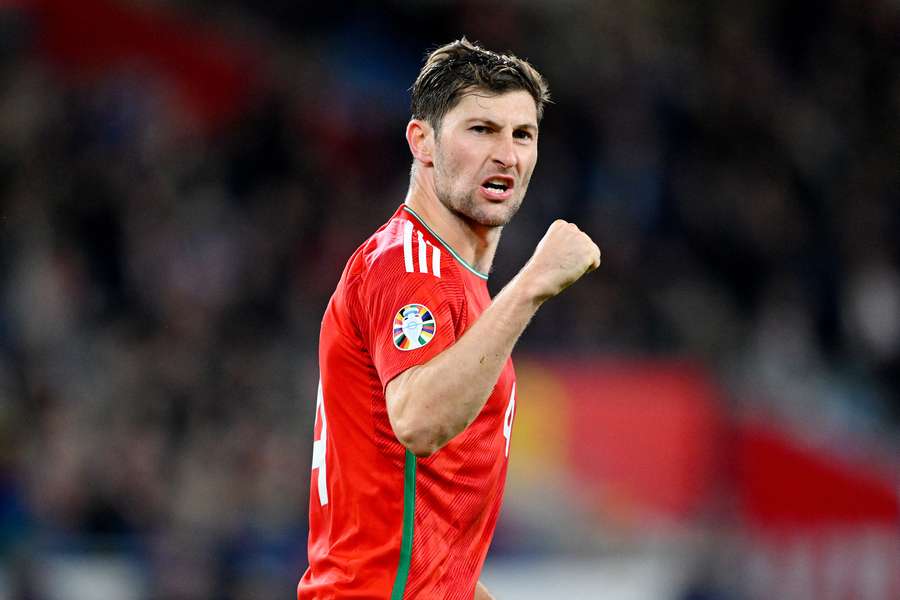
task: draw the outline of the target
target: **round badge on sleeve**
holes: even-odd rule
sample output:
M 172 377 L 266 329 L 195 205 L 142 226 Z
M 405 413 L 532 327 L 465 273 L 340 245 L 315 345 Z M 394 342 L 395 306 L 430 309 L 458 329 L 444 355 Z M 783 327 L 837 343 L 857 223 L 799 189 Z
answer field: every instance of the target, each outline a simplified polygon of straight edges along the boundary
M 400 309 L 396 315 L 393 324 L 393 341 L 396 348 L 403 351 L 415 350 L 424 346 L 430 342 L 436 332 L 436 324 L 431 312 L 428 308 L 420 304 L 409 304 Z

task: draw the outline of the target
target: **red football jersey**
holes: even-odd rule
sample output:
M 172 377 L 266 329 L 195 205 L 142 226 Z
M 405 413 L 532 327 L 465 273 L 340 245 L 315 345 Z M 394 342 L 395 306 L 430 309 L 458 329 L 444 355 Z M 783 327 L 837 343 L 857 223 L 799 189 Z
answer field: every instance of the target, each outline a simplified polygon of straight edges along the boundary
M 309 519 L 309 567 L 298 585 L 299 600 L 342 598 L 386 598 L 471 599 L 493 535 L 502 500 L 515 406 L 515 378 L 512 361 L 508 360 L 486 404 L 472 424 L 431 457 L 417 458 L 398 442 L 388 421 L 384 387 L 403 370 L 427 362 L 461 337 L 491 302 L 485 276 L 467 264 L 408 207 L 403 207 L 353 254 L 327 307 L 321 326 L 319 354 L 320 374 L 314 438 Z

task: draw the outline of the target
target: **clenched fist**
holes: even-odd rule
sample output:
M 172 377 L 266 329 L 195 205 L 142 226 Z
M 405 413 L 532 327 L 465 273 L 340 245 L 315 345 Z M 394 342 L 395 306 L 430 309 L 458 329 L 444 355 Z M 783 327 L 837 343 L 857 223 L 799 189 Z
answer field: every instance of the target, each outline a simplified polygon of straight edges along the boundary
M 552 223 L 547 232 L 537 246 L 533 255 L 520 272 L 519 276 L 528 284 L 528 288 L 536 301 L 541 302 L 557 295 L 585 274 L 599 267 L 601 260 L 601 253 L 597 245 L 575 225 L 562 220 L 557 220 Z

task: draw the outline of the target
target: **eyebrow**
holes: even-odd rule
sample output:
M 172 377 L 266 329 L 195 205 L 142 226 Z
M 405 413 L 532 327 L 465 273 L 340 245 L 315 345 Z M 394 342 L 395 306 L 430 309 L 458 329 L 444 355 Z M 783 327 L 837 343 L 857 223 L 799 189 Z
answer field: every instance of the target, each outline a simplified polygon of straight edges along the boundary
M 473 117 L 466 120 L 466 123 L 480 122 L 498 130 L 502 128 L 500 124 L 488 118 Z M 514 130 L 528 130 L 534 132 L 538 131 L 537 125 L 533 123 L 525 123 L 513 127 Z

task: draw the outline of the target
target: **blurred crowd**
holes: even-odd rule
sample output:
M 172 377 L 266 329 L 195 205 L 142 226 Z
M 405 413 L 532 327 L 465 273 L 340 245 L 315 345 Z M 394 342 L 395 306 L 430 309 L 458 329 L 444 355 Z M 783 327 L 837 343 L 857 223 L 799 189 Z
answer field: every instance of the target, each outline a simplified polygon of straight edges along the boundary
M 543 307 L 518 347 L 528 353 L 680 356 L 700 361 L 722 382 L 734 411 L 767 411 L 829 440 L 864 439 L 896 445 L 900 419 L 900 40 L 900 4 L 891 1 L 735 2 L 388 3 L 378 7 L 196 0 L 178 4 L 178 18 L 218 31 L 256 50 L 259 82 L 236 118 L 209 131 L 195 127 L 154 72 L 130 63 L 91 79 L 66 76 L 35 52 L 42 30 L 27 10 L 0 9 L 0 536 L 0 559 L 11 568 L 18 598 L 36 598 L 28 560 L 41 548 L 99 547 L 128 552 L 147 566 L 155 598 L 280 598 L 303 569 L 319 319 L 349 254 L 404 201 L 410 158 L 403 137 L 410 86 L 427 49 L 461 36 L 529 58 L 548 78 L 554 100 L 542 122 L 539 164 L 523 209 L 504 234 L 489 286 L 495 293 L 520 268 L 552 219 L 566 217 L 590 232 L 605 253 L 601 271 Z M 127 2 L 141 10 L 176 10 L 159 2 Z

